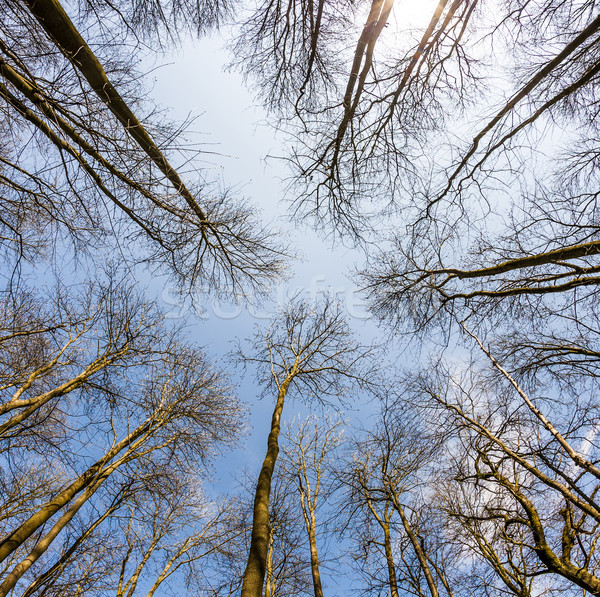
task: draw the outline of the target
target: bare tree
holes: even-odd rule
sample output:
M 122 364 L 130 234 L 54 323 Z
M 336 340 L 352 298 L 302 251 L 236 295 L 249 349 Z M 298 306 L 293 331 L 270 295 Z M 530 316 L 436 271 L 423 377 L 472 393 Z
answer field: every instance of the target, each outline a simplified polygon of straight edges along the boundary
M 298 423 L 296 429 L 286 426 L 284 450 L 281 467 L 281 473 L 293 481 L 297 491 L 309 545 L 311 572 L 315 597 L 323 597 L 319 551 L 317 537 L 317 515 L 323 500 L 327 500 L 331 491 L 331 475 L 337 451 L 342 442 L 342 422 L 331 417 L 318 417 L 313 415 Z
M 266 331 L 259 331 L 254 339 L 255 352 L 248 355 L 240 351 L 239 358 L 247 364 L 253 364 L 257 369 L 257 379 L 264 389 L 264 393 L 276 392 L 277 397 L 267 444 L 267 452 L 258 479 L 255 496 L 251 543 L 242 591 L 244 597 L 261 595 L 264 583 L 269 541 L 269 503 L 271 484 L 279 451 L 279 438 L 282 412 L 286 399 L 295 398 L 307 401 L 315 400 L 321 404 L 335 398 L 345 399 L 352 389 L 367 385 L 371 380 L 367 356 L 371 353 L 371 349 L 356 344 L 340 309 L 328 299 L 313 309 L 303 302 L 292 303 L 272 323 Z
M 202 352 L 185 341 L 177 329 L 167 330 L 157 307 L 143 300 L 125 281 L 113 278 L 83 287 L 79 297 L 52 296 L 54 304 L 25 300 L 26 294 L 12 291 L 4 307 L 11 316 L 2 335 L 3 392 L 8 396 L 2 401 L 3 496 L 2 505 L 4 538 L 0 543 L 0 558 L 4 564 L 0 594 L 7 595 L 24 576 L 36 586 L 30 571 L 77 521 L 88 520 L 70 545 L 82 550 L 114 500 L 119 504 L 132 479 L 146 485 L 163 470 L 184 476 L 201 472 L 201 466 L 219 446 L 229 443 L 240 426 L 239 408 L 222 374 L 208 364 Z M 114 483 L 121 488 L 109 499 L 106 491 Z M 68 538 L 61 557 L 71 558 Z M 98 510 L 96 515 L 89 513 L 92 505 Z M 51 565 L 47 572 L 59 571 Z
M 170 148 L 177 147 L 177 128 L 157 125 L 155 119 L 139 117 L 134 100 L 136 75 L 118 58 L 119 46 L 114 39 L 103 46 L 105 53 L 110 46 L 117 55 L 99 59 L 59 2 L 10 2 L 0 32 L 0 95 L 6 128 L 2 141 L 2 183 L 8 196 L 2 216 L 2 244 L 19 258 L 31 258 L 56 235 L 69 233 L 81 251 L 109 236 L 122 247 L 133 242 L 147 247 L 141 260 L 160 266 L 185 288 L 204 282 L 216 291 L 239 290 L 245 286 L 259 290 L 281 273 L 283 253 L 255 219 L 252 210 L 206 182 L 187 184 L 169 160 Z M 215 2 L 210 12 L 203 15 L 200 4 L 184 2 L 163 11 L 160 5 L 118 10 L 110 3 L 101 3 L 98 12 L 88 5 L 85 18 L 96 20 L 86 29 L 101 42 L 108 22 L 117 21 L 119 27 L 156 36 L 156 30 L 193 13 L 199 30 L 219 19 L 225 5 Z M 47 157 L 42 165 L 27 157 L 30 147 Z M 109 20 L 103 23 L 100 15 L 109 13 Z M 132 260 L 139 259 L 134 250 L 128 254 Z
M 459 522 L 464 540 L 473 552 L 482 556 L 508 590 L 517 595 L 537 594 L 544 577 L 554 578 L 563 591 L 578 595 L 582 590 L 595 594 L 598 590 L 598 567 L 595 547 L 598 523 L 596 503 L 597 483 L 597 457 L 595 445 L 596 426 L 589 418 L 597 408 L 592 402 L 575 414 L 568 407 L 565 412 L 547 400 L 531 400 L 514 379 L 503 374 L 497 380 L 476 373 L 473 368 L 465 375 L 453 370 L 442 373 L 436 379 L 425 376 L 418 386 L 438 408 L 438 424 L 454 431 L 453 448 L 455 456 L 454 480 L 462 486 L 451 490 L 444 501 L 451 518 Z M 560 431 L 553 419 L 561 420 Z
M 366 438 L 358 441 L 340 472 L 346 489 L 347 500 L 353 505 L 345 525 L 353 534 L 356 527 L 365 529 L 354 540 L 358 545 L 355 556 L 363 567 L 372 590 L 376 592 L 384 585 L 392 597 L 397 597 L 405 590 L 416 595 L 428 594 L 434 597 L 454 595 L 450 564 L 444 545 L 431 522 L 431 510 L 426 506 L 433 479 L 433 466 L 441 446 L 440 440 L 429 434 L 416 415 L 400 404 L 405 399 L 395 400 L 390 395 L 382 401 L 380 417 L 374 430 L 366 434 Z

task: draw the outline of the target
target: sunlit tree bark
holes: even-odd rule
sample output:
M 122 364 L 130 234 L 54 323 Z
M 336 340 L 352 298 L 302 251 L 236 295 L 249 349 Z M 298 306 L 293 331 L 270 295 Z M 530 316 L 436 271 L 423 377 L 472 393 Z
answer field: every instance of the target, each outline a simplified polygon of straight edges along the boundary
M 310 554 L 311 572 L 315 597 L 323 597 L 319 555 L 317 540 L 317 513 L 322 500 L 321 494 L 325 493 L 325 500 L 331 489 L 326 485 L 333 469 L 332 462 L 341 443 L 341 422 L 325 416 L 322 421 L 314 415 L 303 421 L 299 422 L 295 430 L 287 428 L 282 473 L 293 481 L 299 496 L 300 506 L 308 539 Z
M 239 354 L 245 364 L 255 364 L 259 370 L 258 376 L 266 388 L 276 390 L 277 396 L 267 443 L 267 449 L 256 487 L 250 549 L 242 589 L 242 597 L 260 597 L 263 591 L 269 542 L 269 499 L 272 480 L 279 451 L 279 437 L 281 429 L 281 418 L 285 400 L 291 396 L 304 400 L 316 400 L 322 404 L 329 399 L 341 397 L 353 386 L 369 385 L 369 377 L 366 372 L 366 362 L 370 349 L 358 346 L 353 340 L 349 329 L 339 308 L 327 300 L 314 310 L 304 303 L 291 304 L 271 325 L 264 335 L 255 338 L 256 353 L 249 355 Z

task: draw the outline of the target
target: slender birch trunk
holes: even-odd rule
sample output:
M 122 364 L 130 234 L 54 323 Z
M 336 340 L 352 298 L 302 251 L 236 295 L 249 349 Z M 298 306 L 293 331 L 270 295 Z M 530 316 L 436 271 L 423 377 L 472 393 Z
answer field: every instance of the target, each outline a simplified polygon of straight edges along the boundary
M 314 509 L 316 506 L 316 494 L 312 503 L 310 500 L 310 487 L 305 474 L 305 480 L 307 487 L 305 492 L 302 486 L 300 490 L 301 498 L 301 508 L 304 519 L 309 541 L 309 545 L 311 562 L 311 572 L 315 597 L 323 597 L 322 585 L 320 575 L 319 562 L 316 538 L 316 518 Z M 307 496 L 306 492 L 309 492 Z

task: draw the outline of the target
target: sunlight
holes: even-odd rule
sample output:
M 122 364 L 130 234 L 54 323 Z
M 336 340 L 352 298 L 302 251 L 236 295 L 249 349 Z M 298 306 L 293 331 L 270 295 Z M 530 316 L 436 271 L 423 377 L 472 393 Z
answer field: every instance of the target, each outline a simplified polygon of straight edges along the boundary
M 408 27 L 411 28 L 415 27 L 420 28 L 426 27 L 430 21 L 439 2 L 438 0 L 400 0 L 395 3 L 392 17 L 392 21 L 396 26 L 404 28 Z

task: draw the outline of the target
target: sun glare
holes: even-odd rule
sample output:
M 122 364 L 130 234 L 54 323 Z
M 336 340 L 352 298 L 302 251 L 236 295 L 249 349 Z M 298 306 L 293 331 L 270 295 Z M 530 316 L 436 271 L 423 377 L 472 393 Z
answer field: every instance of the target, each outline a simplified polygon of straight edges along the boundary
M 395 3 L 393 14 L 393 19 L 399 27 L 426 27 L 433 16 L 439 1 L 437 0 L 401 0 Z

